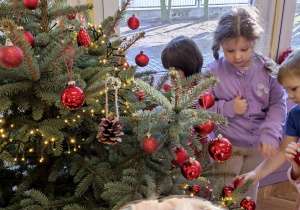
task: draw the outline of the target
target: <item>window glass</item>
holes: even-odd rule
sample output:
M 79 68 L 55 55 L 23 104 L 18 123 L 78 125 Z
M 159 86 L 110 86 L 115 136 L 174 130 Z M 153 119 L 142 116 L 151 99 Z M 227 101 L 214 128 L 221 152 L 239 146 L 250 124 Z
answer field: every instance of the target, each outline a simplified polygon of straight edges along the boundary
M 207 18 L 204 15 L 204 0 L 172 0 L 170 22 L 163 22 L 161 16 L 160 0 L 134 0 L 128 9 L 126 15 L 120 24 L 120 29 L 121 37 L 125 37 L 129 38 L 134 35 L 139 31 L 145 31 L 146 35 L 126 52 L 127 60 L 130 65 L 136 65 L 135 60 L 136 55 L 141 51 L 148 56 L 150 60 L 148 65 L 144 67 L 138 67 L 138 70 L 145 70 L 166 71 L 162 66 L 160 58 L 162 50 L 169 41 L 179 35 L 184 35 L 193 39 L 198 45 L 204 57 L 204 67 L 208 63 L 214 60 L 211 49 L 213 33 L 216 27 L 219 16 L 225 12 L 229 11 L 233 6 L 244 6 L 253 3 L 253 0 L 209 0 L 208 8 L 209 7 Z M 134 30 L 130 29 L 127 24 L 127 20 L 133 15 L 140 20 L 140 25 L 138 29 Z M 164 1 L 168 4 L 168 0 Z M 167 5 L 165 10 L 168 10 Z
M 294 22 L 292 34 L 291 43 L 291 48 L 294 49 L 300 49 L 300 0 L 297 0 L 296 4 L 296 8 L 295 13 Z

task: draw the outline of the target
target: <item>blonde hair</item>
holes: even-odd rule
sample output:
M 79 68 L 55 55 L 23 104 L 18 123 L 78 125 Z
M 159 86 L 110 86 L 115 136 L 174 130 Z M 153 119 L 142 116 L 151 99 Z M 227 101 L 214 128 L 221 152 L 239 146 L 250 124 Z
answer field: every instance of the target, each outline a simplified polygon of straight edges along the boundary
M 279 69 L 277 77 L 278 82 L 281 84 L 282 84 L 283 78 L 287 77 L 288 76 L 295 76 L 300 77 L 300 49 L 294 51 L 290 54 L 288 56 L 283 62 L 280 66 Z

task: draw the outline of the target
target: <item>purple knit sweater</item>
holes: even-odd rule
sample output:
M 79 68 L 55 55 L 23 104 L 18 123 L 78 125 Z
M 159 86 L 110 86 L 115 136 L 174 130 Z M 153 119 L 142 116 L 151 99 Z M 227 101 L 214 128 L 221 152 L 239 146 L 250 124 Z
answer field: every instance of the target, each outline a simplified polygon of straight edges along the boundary
M 216 100 L 215 104 L 209 110 L 225 116 L 228 118 L 229 122 L 228 126 L 217 127 L 214 132 L 215 136 L 221 133 L 224 137 L 229 139 L 233 146 L 244 147 L 257 147 L 260 142 L 270 144 L 278 148 L 282 138 L 283 132 L 283 128 L 286 116 L 286 103 L 282 86 L 278 83 L 276 78 L 272 78 L 264 67 L 264 61 L 257 56 L 253 54 L 253 63 L 249 68 L 249 70 L 242 74 L 231 64 L 223 57 L 208 64 L 205 71 L 211 71 L 220 81 L 217 85 L 213 87 L 212 92 Z M 247 112 L 243 115 L 235 115 L 233 108 L 233 99 L 237 96 L 240 91 L 242 94 L 242 98 L 246 99 L 248 104 Z

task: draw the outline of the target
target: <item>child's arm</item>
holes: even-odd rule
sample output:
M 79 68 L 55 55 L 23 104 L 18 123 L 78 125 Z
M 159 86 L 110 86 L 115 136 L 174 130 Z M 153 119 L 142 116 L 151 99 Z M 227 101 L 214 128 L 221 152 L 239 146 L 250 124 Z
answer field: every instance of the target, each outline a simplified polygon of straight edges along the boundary
M 276 155 L 271 158 L 266 159 L 258 166 L 252 171 L 246 173 L 239 176 L 240 178 L 249 179 L 249 178 L 254 180 L 253 183 L 254 184 L 258 183 L 260 179 L 264 178 L 265 177 L 273 172 L 285 163 L 286 159 L 285 152 L 285 150 L 290 143 L 292 142 L 296 142 L 298 139 L 298 137 L 285 135 L 283 141 L 280 145 L 279 150 L 276 154 Z

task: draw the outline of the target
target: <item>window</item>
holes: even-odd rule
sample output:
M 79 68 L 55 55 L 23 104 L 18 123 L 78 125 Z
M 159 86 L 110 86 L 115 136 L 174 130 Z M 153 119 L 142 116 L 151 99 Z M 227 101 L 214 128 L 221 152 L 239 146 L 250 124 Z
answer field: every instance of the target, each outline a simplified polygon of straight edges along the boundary
M 131 4 L 124 19 L 120 25 L 120 32 L 121 36 L 130 37 L 137 33 L 136 32 L 141 30 L 146 32 L 145 38 L 142 39 L 129 49 L 126 54 L 128 63 L 135 66 L 135 56 L 142 51 L 150 58 L 149 64 L 144 67 L 138 67 L 138 70 L 155 70 L 159 72 L 165 71 L 161 63 L 160 56 L 163 49 L 170 40 L 179 35 L 184 35 L 192 38 L 198 45 L 204 57 L 204 67 L 210 61 L 214 60 L 211 49 L 212 41 L 212 33 L 216 27 L 219 16 L 232 8 L 230 7 L 252 4 L 254 1 L 244 0 L 210 0 L 209 2 L 208 19 L 204 18 L 204 0 L 172 0 L 171 22 L 167 23 L 163 23 L 161 20 L 160 0 L 155 0 L 151 1 L 145 0 L 134 0 Z M 127 20 L 134 14 L 140 21 L 140 27 L 135 30 L 131 30 L 127 25 Z

